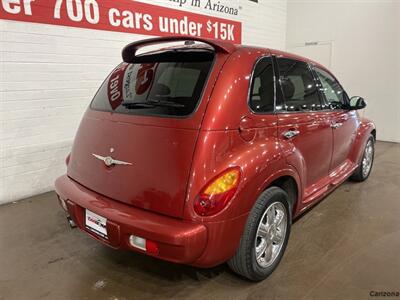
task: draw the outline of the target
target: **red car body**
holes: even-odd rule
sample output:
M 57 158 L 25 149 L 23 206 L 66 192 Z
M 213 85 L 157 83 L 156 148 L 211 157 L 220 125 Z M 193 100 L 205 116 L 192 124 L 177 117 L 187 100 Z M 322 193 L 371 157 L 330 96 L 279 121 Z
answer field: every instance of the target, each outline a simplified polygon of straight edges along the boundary
M 115 249 L 126 249 L 140 252 L 169 261 L 201 267 L 211 267 L 223 263 L 233 256 L 239 244 L 248 215 L 260 193 L 273 184 L 286 189 L 292 200 L 292 219 L 320 200 L 351 175 L 359 164 L 365 145 L 370 134 L 375 135 L 375 126 L 370 120 L 362 119 L 355 110 L 325 110 L 305 112 L 280 112 L 261 114 L 252 112 L 248 105 L 249 91 L 255 65 L 261 57 L 285 57 L 308 63 L 329 72 L 322 66 L 305 58 L 279 51 L 261 48 L 238 46 L 220 42 L 195 39 L 214 47 L 215 58 L 197 109 L 187 118 L 167 118 L 113 113 L 88 109 L 83 118 L 70 155 L 67 160 L 68 168 L 67 174 L 57 179 L 55 184 L 57 193 L 64 207 L 78 227 L 97 240 Z M 194 210 L 195 202 L 202 190 L 216 177 L 232 167 L 240 168 L 240 178 L 234 194 L 221 211 L 212 215 L 200 215 Z M 85 225 L 85 213 L 86 209 L 106 218 L 107 239 L 87 229 Z M 140 236 L 155 245 L 155 251 L 141 250 L 132 246 L 129 239 L 131 235 Z M 107 166 L 91 154 L 107 155 L 132 164 Z M 131 52 L 144 45 L 180 40 L 177 38 L 161 38 L 156 40 L 138 42 L 128 46 Z M 299 131 L 299 135 L 291 140 L 282 135 L 289 130 Z M 331 128 L 336 123 L 343 125 L 339 128 Z

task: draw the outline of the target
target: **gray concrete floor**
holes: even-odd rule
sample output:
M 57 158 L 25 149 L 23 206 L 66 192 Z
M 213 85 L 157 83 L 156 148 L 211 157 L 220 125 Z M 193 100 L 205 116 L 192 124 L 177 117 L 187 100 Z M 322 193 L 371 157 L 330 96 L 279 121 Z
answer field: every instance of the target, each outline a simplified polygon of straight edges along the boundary
M 0 206 L 0 299 L 172 299 L 370 299 L 370 291 L 400 291 L 400 144 L 378 143 L 374 169 L 368 181 L 360 184 L 346 182 L 293 225 L 292 233 L 286 253 L 280 265 L 273 275 L 263 282 L 255 284 L 238 278 L 225 265 L 209 270 L 203 270 L 164 262 L 134 253 L 114 251 L 98 243 L 78 230 L 71 230 L 68 226 L 64 214 L 58 206 L 55 193 L 48 193 L 13 204 Z

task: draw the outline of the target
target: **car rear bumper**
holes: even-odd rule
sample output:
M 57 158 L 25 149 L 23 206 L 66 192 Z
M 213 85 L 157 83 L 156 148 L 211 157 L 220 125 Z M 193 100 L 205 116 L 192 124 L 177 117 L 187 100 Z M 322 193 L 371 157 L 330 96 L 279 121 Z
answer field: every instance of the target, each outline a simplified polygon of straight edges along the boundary
M 178 263 L 187 264 L 194 264 L 204 253 L 207 244 L 208 236 L 207 227 L 203 224 L 197 224 L 161 215 L 133 207 L 104 197 L 87 189 L 64 175 L 56 180 L 55 185 L 58 196 L 65 200 L 68 212 L 71 217 L 78 227 L 95 239 L 115 249 L 125 249 L 140 252 L 166 260 Z M 107 218 L 107 229 L 108 239 L 105 239 L 87 229 L 85 225 L 85 208 L 101 216 Z M 158 246 L 158 254 L 150 254 L 133 247 L 129 242 L 129 238 L 132 234 L 155 242 Z

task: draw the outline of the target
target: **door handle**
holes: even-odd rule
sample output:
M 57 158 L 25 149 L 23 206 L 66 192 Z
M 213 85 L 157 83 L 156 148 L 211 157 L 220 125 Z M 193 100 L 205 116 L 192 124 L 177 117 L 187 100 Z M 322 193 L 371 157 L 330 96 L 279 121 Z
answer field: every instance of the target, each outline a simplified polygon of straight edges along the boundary
M 294 138 L 296 136 L 300 134 L 300 131 L 298 130 L 290 130 L 284 133 L 283 134 L 284 137 L 288 139 Z
M 336 129 L 337 129 L 343 126 L 343 123 L 335 123 L 331 125 L 331 128 Z

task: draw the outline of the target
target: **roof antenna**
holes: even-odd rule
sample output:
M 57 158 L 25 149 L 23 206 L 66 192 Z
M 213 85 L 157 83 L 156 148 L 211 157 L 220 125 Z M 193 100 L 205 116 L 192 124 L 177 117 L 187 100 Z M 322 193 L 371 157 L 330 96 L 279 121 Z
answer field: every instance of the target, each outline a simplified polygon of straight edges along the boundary
M 185 47 L 186 46 L 194 45 L 195 43 L 195 41 L 190 40 L 186 40 L 184 43 Z

